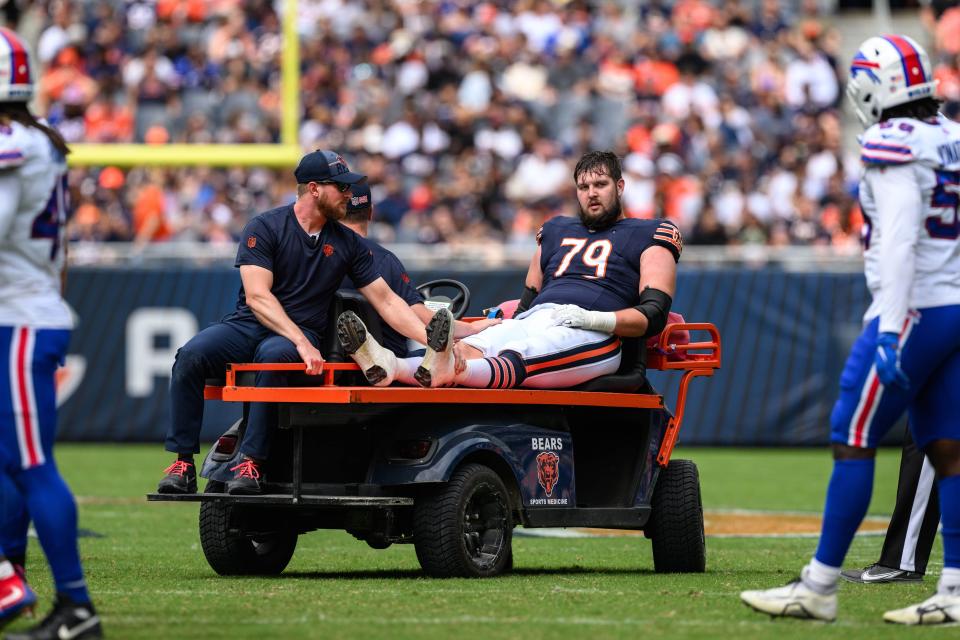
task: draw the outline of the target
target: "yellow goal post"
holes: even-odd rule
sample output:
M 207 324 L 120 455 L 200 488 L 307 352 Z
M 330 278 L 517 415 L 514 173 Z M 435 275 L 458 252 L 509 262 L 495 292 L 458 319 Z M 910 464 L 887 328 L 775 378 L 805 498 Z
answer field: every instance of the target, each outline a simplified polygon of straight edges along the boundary
M 279 144 L 122 144 L 72 143 L 68 162 L 71 166 L 166 167 L 204 166 L 225 167 L 243 166 L 284 167 L 295 166 L 302 154 L 298 143 L 299 115 L 299 69 L 300 57 L 297 24 L 297 0 L 285 0 L 283 4 L 281 74 L 281 131 Z

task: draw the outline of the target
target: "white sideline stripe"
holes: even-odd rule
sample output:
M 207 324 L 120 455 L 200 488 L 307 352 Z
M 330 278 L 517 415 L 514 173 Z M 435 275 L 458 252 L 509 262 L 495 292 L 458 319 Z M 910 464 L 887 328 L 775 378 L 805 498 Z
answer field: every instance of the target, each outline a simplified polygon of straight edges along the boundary
M 582 528 L 536 528 L 530 529 L 519 527 L 514 531 L 514 536 L 568 539 L 597 538 L 617 538 L 643 535 L 636 530 L 608 530 L 604 533 L 593 531 L 586 531 Z M 735 515 L 758 516 L 792 516 L 815 517 L 822 516 L 822 511 L 774 511 L 731 508 L 704 510 L 705 519 L 713 515 Z M 706 534 L 706 538 L 819 538 L 820 532 L 812 533 L 741 533 Z M 863 522 L 887 523 L 890 516 L 867 516 Z M 885 535 L 885 531 L 872 531 L 868 532 L 858 532 L 857 536 L 872 536 Z
M 567 539 L 604 538 L 643 537 L 638 531 L 629 530 L 630 533 L 622 534 L 611 531 L 609 534 L 574 530 L 545 528 L 533 529 L 523 529 L 519 528 L 512 534 L 517 537 Z M 713 539 L 744 538 L 789 538 L 794 539 L 805 538 L 818 539 L 821 533 L 742 533 L 706 534 L 707 538 Z M 858 532 L 856 536 L 878 536 L 885 535 L 885 531 L 873 531 L 869 532 Z

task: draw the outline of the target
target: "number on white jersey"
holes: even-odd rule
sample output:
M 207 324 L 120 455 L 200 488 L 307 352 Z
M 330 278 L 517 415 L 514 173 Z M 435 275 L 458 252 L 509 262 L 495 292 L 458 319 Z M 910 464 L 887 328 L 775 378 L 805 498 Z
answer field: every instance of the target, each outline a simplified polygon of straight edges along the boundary
M 937 183 L 932 192 L 930 204 L 930 210 L 938 215 L 928 216 L 925 221 L 925 228 L 932 238 L 955 240 L 960 236 L 960 218 L 958 218 L 958 206 L 960 206 L 960 172 L 955 171 L 935 170 Z

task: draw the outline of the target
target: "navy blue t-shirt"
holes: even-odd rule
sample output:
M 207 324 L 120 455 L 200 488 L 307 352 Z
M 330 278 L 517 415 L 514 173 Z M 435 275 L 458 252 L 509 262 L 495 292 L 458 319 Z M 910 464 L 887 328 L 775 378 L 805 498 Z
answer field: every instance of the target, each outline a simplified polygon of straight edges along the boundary
M 412 286 L 410 278 L 401 262 L 394 254 L 377 243 L 362 237 L 361 242 L 372 254 L 375 266 L 389 287 L 402 299 L 409 305 L 425 302 L 424 297 Z M 407 352 L 407 338 L 393 329 L 387 324 L 383 322 L 383 345 L 400 357 L 405 357 Z M 358 289 L 348 275 L 343 281 L 340 288 L 350 290 Z
M 556 217 L 544 224 L 538 235 L 541 251 L 540 265 L 544 276 L 541 291 L 530 306 L 544 303 L 573 304 L 589 310 L 602 311 L 615 311 L 635 306 L 639 303 L 640 255 L 648 248 L 655 245 L 667 248 L 678 262 L 682 248 L 682 240 L 679 230 L 671 221 L 663 220 L 622 219 L 603 231 L 591 231 L 576 217 Z
M 347 273 L 361 286 L 366 286 L 380 277 L 371 254 L 358 234 L 336 221 L 327 220 L 316 241 L 302 229 L 290 204 L 261 214 L 253 218 L 244 228 L 239 245 L 235 266 L 254 265 L 270 270 L 273 274 L 272 292 L 293 322 L 322 334 L 326 326 L 329 307 L 334 293 Z M 231 318 L 249 318 L 254 315 L 246 303 L 244 288 L 241 284 L 236 311 Z

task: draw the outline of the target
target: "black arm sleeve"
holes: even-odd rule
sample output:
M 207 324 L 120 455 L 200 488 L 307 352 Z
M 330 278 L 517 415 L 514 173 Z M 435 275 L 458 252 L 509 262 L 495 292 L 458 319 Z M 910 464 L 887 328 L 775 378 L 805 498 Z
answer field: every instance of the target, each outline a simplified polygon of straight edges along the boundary
M 519 302 L 513 315 L 515 317 L 521 313 L 529 309 L 530 305 L 539 293 L 537 289 L 527 286 L 526 286 L 522 294 Z
M 660 334 L 666 325 L 673 298 L 664 292 L 648 286 L 640 293 L 640 302 L 635 308 L 648 319 L 648 327 L 642 338 L 647 338 Z

